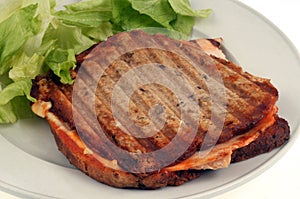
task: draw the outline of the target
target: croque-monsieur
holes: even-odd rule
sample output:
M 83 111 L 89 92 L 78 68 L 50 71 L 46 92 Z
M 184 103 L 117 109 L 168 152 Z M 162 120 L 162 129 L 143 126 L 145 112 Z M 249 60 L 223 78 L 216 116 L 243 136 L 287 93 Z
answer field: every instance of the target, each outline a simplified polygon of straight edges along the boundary
M 59 149 L 68 159 L 71 163 L 89 176 L 101 182 L 115 187 L 126 188 L 154 189 L 170 185 L 180 185 L 200 176 L 203 170 L 214 170 L 228 167 L 230 163 L 245 160 L 279 147 L 288 141 L 290 133 L 288 123 L 277 115 L 277 108 L 275 104 L 278 99 L 278 92 L 268 79 L 260 78 L 242 71 L 242 68 L 227 60 L 220 49 L 220 41 L 201 39 L 190 41 L 175 40 L 160 34 L 150 35 L 140 30 L 120 33 L 99 44 L 77 56 L 77 68 L 70 72 L 75 79 L 84 64 L 80 85 L 83 85 L 84 92 L 73 92 L 74 86 L 61 84 L 56 76 L 51 73 L 36 78 L 33 83 L 32 96 L 38 100 L 32 104 L 32 110 L 38 115 L 46 119 L 49 123 Z M 196 133 L 191 137 L 188 124 L 184 124 L 187 130 L 177 135 L 178 130 L 182 123 L 180 110 L 184 105 L 179 101 L 171 90 L 160 84 L 152 84 L 138 85 L 136 90 L 131 95 L 129 106 L 129 117 L 136 125 L 145 126 L 152 122 L 148 112 L 155 104 L 161 104 L 164 109 L 165 122 L 162 128 L 155 134 L 149 137 L 137 137 L 127 133 L 115 119 L 111 107 L 114 87 L 126 73 L 142 65 L 154 64 L 162 70 L 169 68 L 177 69 L 176 75 L 185 78 L 190 86 L 194 89 L 194 97 L 199 107 L 199 119 Z M 209 96 L 209 89 L 205 81 L 210 78 L 211 64 L 216 67 L 223 81 L 226 98 L 226 109 L 221 133 L 218 135 L 217 142 L 206 156 L 200 156 L 200 150 L 206 136 L 215 137 L 214 132 L 210 132 L 209 128 L 215 125 L 211 119 L 212 113 L 211 108 L 212 102 Z M 106 58 L 112 56 L 117 52 L 128 48 L 128 45 L 136 49 L 121 55 L 111 62 L 101 77 L 97 81 L 97 88 L 95 92 L 82 80 L 94 78 L 97 67 L 101 67 L 100 62 L 107 62 Z M 139 159 L 139 154 L 149 154 L 169 146 L 167 155 L 171 157 L 178 149 L 183 150 L 173 162 L 162 166 L 155 158 Z M 89 108 L 89 103 L 94 103 L 97 121 L 103 130 L 107 139 L 103 139 L 102 133 L 97 131 L 92 112 Z M 124 151 L 128 151 L 128 156 L 121 158 L 116 150 L 112 150 L 108 141 Z M 183 57 L 191 59 L 202 68 L 202 74 Z M 176 139 L 184 145 L 190 140 L 189 147 L 183 147 L 179 144 L 175 145 L 170 144 Z M 95 100 L 91 101 L 85 94 L 91 92 L 95 93 Z M 181 55 L 162 49 L 171 49 Z M 75 97 L 80 103 L 72 103 Z M 128 127 L 133 132 L 136 128 Z M 137 46 L 145 46 L 143 49 Z

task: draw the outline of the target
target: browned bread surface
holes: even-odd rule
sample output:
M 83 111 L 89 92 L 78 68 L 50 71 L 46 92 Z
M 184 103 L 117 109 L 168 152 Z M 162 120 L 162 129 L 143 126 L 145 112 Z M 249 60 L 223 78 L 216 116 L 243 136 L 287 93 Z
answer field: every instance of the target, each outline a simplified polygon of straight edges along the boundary
M 136 48 L 140 45 L 147 46 L 155 44 L 157 48 L 145 48 L 127 52 L 111 63 L 109 68 L 105 70 L 105 75 L 100 79 L 96 93 L 96 108 L 98 121 L 105 131 L 106 136 L 117 146 L 127 151 L 147 153 L 162 148 L 170 143 L 176 135 L 177 130 L 180 123 L 180 104 L 170 90 L 164 88 L 158 85 L 141 86 L 131 99 L 132 118 L 139 124 L 147 123 L 147 113 L 152 105 L 162 101 L 166 107 L 167 119 L 165 127 L 154 136 L 149 138 L 135 138 L 125 133 L 116 125 L 110 109 L 110 100 L 113 86 L 125 73 L 142 64 L 159 63 L 161 67 L 168 66 L 180 71 L 180 75 L 188 79 L 189 83 L 196 89 L 196 96 L 202 111 L 199 117 L 199 127 L 197 133 L 190 146 L 173 164 L 177 163 L 189 157 L 199 150 L 208 131 L 211 116 L 209 92 L 205 81 L 215 72 L 213 66 L 216 66 L 223 79 L 226 93 L 227 112 L 222 132 L 217 143 L 223 143 L 238 135 L 245 133 L 251 129 L 263 119 L 273 108 L 278 98 L 278 93 L 269 80 L 256 77 L 242 71 L 241 67 L 237 66 L 231 62 L 214 57 L 210 57 L 197 47 L 197 43 L 173 40 L 162 35 L 149 35 L 141 31 L 133 31 L 116 35 L 78 56 L 78 68 L 72 73 L 74 78 L 81 65 L 85 65 L 83 76 L 87 79 L 93 79 L 93 74 L 100 65 L 95 63 L 105 62 L 105 58 L 111 56 L 121 49 L 125 49 L 129 45 Z M 162 170 L 151 173 L 139 174 L 130 173 L 106 167 L 94 158 L 86 154 L 74 144 L 68 135 L 57 131 L 50 122 L 58 147 L 71 163 L 90 176 L 97 180 L 112 186 L 152 189 L 170 185 L 179 185 L 200 175 L 202 171 L 190 170 L 170 172 Z M 91 149 L 109 160 L 116 160 L 118 155 L 111 151 L 108 146 L 94 129 L 88 106 L 90 99 L 81 93 L 75 93 L 82 105 L 74 108 L 72 113 L 73 85 L 62 85 L 52 73 L 44 77 L 37 77 L 33 84 L 32 95 L 42 101 L 51 102 L 52 106 L 50 112 L 57 116 L 70 130 L 75 130 L 73 115 L 80 109 L 85 110 L 85 114 L 77 115 L 81 119 L 77 131 Z M 276 118 L 276 123 L 270 127 L 251 144 L 234 152 L 232 156 L 232 162 L 243 160 L 268 151 L 283 144 L 288 139 L 289 131 L 287 123 L 283 120 Z M 189 62 L 181 57 L 187 56 L 202 69 L 203 73 L 199 74 Z M 123 168 L 128 168 L 131 164 L 122 159 L 117 162 Z M 180 139 L 183 143 L 189 135 L 188 129 Z M 82 81 L 87 92 L 91 92 L 88 83 Z M 181 54 L 179 55 L 161 48 L 174 49 Z M 180 150 L 180 144 L 172 150 Z M 139 164 L 144 165 L 143 160 Z
M 177 186 L 193 179 L 198 178 L 203 171 L 197 170 L 173 171 L 173 172 L 163 170 L 149 174 L 134 174 L 118 170 L 116 170 L 103 166 L 92 154 L 84 154 L 83 149 L 79 148 L 65 132 L 52 131 L 59 149 L 68 159 L 72 164 L 89 176 L 96 180 L 111 186 L 122 188 L 154 189 L 155 189 L 167 186 Z M 289 128 L 287 122 L 283 119 L 277 118 L 275 123 L 260 135 L 260 137 L 255 141 L 247 146 L 234 151 L 232 155 L 232 163 L 242 161 L 272 150 L 283 145 L 289 138 Z
M 232 153 L 232 162 L 237 162 L 245 160 L 254 157 L 263 153 L 266 153 L 271 151 L 276 148 L 281 146 L 286 143 L 289 139 L 290 135 L 290 130 L 287 121 L 281 118 L 276 118 L 276 122 L 270 127 L 269 127 L 267 131 L 261 134 L 259 138 L 254 141 L 247 146 L 239 149 Z

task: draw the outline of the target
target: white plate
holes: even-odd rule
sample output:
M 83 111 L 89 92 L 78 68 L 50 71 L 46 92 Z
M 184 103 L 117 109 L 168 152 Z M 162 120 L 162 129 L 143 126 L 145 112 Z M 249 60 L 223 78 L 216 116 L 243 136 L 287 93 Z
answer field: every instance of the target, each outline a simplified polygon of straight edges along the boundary
M 299 101 L 300 97 L 299 79 L 300 71 L 300 61 L 297 51 L 286 37 L 266 19 L 251 9 L 236 1 L 228 0 L 192 0 L 193 7 L 198 9 L 205 7 L 214 9 L 214 13 L 210 18 L 199 21 L 195 27 L 194 36 L 204 34 L 210 37 L 223 37 L 225 46 L 244 69 L 254 74 L 272 79 L 272 83 L 276 85 L 280 93 L 280 98 L 278 103 L 280 114 L 289 121 L 292 133 L 290 142 L 282 148 L 246 161 L 232 165 L 227 169 L 207 173 L 198 179 L 178 187 L 170 187 L 159 190 L 151 191 L 128 190 L 116 189 L 94 181 L 70 166 L 63 156 L 58 152 L 53 138 L 45 121 L 40 119 L 24 120 L 14 125 L 1 126 L 0 133 L 0 189 L 24 198 L 92 198 L 153 198 L 210 197 L 229 190 L 248 181 L 263 172 L 276 162 L 288 149 L 293 143 L 299 133 L 300 116 L 296 114 L 300 109 Z

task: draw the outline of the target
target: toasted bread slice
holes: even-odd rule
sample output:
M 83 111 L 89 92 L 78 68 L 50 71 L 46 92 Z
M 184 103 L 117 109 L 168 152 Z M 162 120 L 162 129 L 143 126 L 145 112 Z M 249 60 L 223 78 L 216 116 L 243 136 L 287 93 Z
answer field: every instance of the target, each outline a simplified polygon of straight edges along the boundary
M 47 118 L 59 150 L 64 154 L 71 163 L 87 175 L 98 181 L 114 187 L 122 188 L 155 189 L 167 186 L 178 186 L 200 176 L 203 170 L 195 169 L 177 169 L 176 166 L 164 168 L 159 171 L 145 174 L 140 174 L 130 173 L 121 169 L 115 161 L 108 160 L 94 153 L 85 145 L 75 130 L 70 130 L 68 125 L 49 111 L 50 106 L 50 102 L 42 102 L 40 101 L 34 105 L 34 109 L 37 108 L 41 110 L 35 110 L 39 115 Z M 274 123 L 263 131 L 255 131 L 257 137 L 253 142 L 250 137 L 251 144 L 245 143 L 249 137 L 246 139 L 242 136 L 238 136 L 226 145 L 230 147 L 233 142 L 240 144 L 235 139 L 241 139 L 241 144 L 249 144 L 245 146 L 231 151 L 233 153 L 225 156 L 225 161 L 230 161 L 222 164 L 221 167 L 228 166 L 229 162 L 236 162 L 248 159 L 270 151 L 281 146 L 289 140 L 289 128 L 287 122 L 283 119 L 276 117 Z M 212 166 L 209 161 L 201 165 L 207 167 Z M 215 157 L 215 153 L 208 156 L 211 157 Z M 220 159 L 224 161 L 224 156 Z
M 219 53 L 212 53 L 214 48 L 205 46 L 215 42 L 190 42 L 174 40 L 162 35 L 149 35 L 141 31 L 134 31 L 121 33 L 94 47 L 89 51 L 78 56 L 78 67 L 73 73 L 76 83 L 84 87 L 78 92 L 74 92 L 74 85 L 62 85 L 55 76 L 50 74 L 44 77 L 37 77 L 34 83 L 32 94 L 39 101 L 32 106 L 33 111 L 48 120 L 59 148 L 74 165 L 88 175 L 101 182 L 117 187 L 125 187 L 153 189 L 169 185 L 179 185 L 200 175 L 202 169 L 217 169 L 226 167 L 233 161 L 240 161 L 271 150 L 285 143 L 289 136 L 289 130 L 287 122 L 277 117 L 277 109 L 275 105 L 278 98 L 278 92 L 268 79 L 256 77 L 248 73 L 243 72 L 240 67 L 225 59 L 216 57 L 220 54 L 218 44 L 216 48 Z M 184 77 L 195 92 L 189 97 L 197 101 L 197 106 L 202 109 L 198 116 L 196 134 L 192 134 L 187 123 L 182 133 L 178 134 L 178 130 L 182 124 L 180 109 L 186 104 L 179 101 L 171 90 L 159 84 L 153 84 L 139 85 L 137 91 L 132 92 L 129 107 L 129 115 L 122 115 L 116 120 L 111 107 L 115 85 L 132 70 L 136 71 L 141 66 L 145 66 L 153 64 L 162 71 L 169 71 L 161 74 L 154 73 L 161 79 L 170 79 L 166 74 L 174 73 L 179 79 Z M 216 125 L 212 123 L 212 104 L 210 96 L 210 89 L 206 81 L 214 81 L 216 69 L 222 78 L 226 97 L 226 110 L 223 104 L 216 104 L 221 107 L 217 121 L 221 121 L 224 116 L 224 125 L 220 134 L 208 130 Z M 122 127 L 128 118 L 140 126 L 146 126 L 152 123 L 148 112 L 157 104 L 163 104 L 165 116 L 165 124 L 152 136 L 145 136 L 145 132 L 133 125 Z M 162 159 L 170 158 L 175 160 L 166 165 L 157 160 L 156 156 L 149 156 L 143 158 L 138 154 L 148 154 L 168 147 L 168 153 Z M 203 148 L 207 136 L 212 138 L 217 137 L 216 143 L 208 143 L 207 151 L 212 144 L 212 149 L 205 158 L 196 155 Z M 120 94 L 132 87 L 130 82 L 124 87 L 119 87 L 120 98 L 125 96 Z M 147 71 L 141 70 L 145 81 L 151 82 L 152 78 Z M 104 136 L 95 126 L 95 116 L 99 125 L 104 129 Z M 112 148 L 111 143 L 126 152 L 120 156 L 119 151 Z M 139 137 L 129 134 L 125 131 L 138 132 L 143 136 Z M 97 74 L 104 72 L 99 80 Z M 118 110 L 125 112 L 121 105 Z M 95 94 L 95 98 L 91 97 L 90 93 Z M 201 74 L 195 66 L 200 68 Z M 172 145 L 176 139 L 178 143 Z M 205 53 L 204 49 L 210 49 Z M 95 110 L 95 114 L 89 114 Z

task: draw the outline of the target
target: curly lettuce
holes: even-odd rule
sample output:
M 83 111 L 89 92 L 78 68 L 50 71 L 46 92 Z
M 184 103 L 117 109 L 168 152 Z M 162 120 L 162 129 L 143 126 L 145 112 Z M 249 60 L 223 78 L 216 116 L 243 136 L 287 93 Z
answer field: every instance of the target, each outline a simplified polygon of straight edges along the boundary
M 193 10 L 188 0 L 86 0 L 64 6 L 64 9 L 57 9 L 55 0 L 4 0 L 0 2 L 0 123 L 14 123 L 19 119 L 31 117 L 33 115 L 30 109 L 30 102 L 36 101 L 30 94 L 32 83 L 32 79 L 50 70 L 59 77 L 61 82 L 65 84 L 72 84 L 73 82 L 69 71 L 76 66 L 76 61 L 75 56 L 100 41 L 106 40 L 108 37 L 121 31 L 126 31 L 137 28 L 158 27 L 178 31 L 186 35 L 190 34 L 195 22 L 195 17 L 208 17 L 211 12 L 209 9 L 203 10 Z

